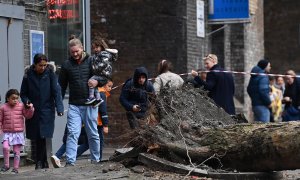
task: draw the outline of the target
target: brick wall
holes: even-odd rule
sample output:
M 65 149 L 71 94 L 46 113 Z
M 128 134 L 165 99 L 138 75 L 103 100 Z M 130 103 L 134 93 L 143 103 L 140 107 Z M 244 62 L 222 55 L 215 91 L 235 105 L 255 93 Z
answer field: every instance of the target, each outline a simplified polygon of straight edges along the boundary
M 231 24 L 230 27 L 230 35 L 229 33 L 230 39 L 230 59 L 230 65 L 232 68 L 232 70 L 239 71 L 244 71 L 245 61 L 244 52 L 245 52 L 244 48 L 246 41 L 245 43 L 244 34 L 244 25 L 242 24 Z M 235 97 L 242 103 L 244 103 L 244 89 L 239 87 L 243 87 L 244 83 L 244 76 L 236 75 L 234 75 L 235 85 Z
M 127 0 L 117 0 L 113 1 L 103 0 L 99 1 L 91 0 L 91 7 L 92 29 L 92 38 L 99 36 L 106 38 L 110 43 L 111 47 L 119 49 L 120 53 L 119 61 L 114 64 L 114 77 L 115 85 L 120 84 L 132 75 L 135 68 L 141 65 L 145 66 L 149 70 L 151 78 L 156 75 L 156 68 L 157 64 L 161 58 L 165 58 L 170 59 L 173 63 L 175 68 L 175 72 L 181 73 L 188 72 L 192 69 L 203 68 L 203 64 L 202 57 L 209 52 L 217 54 L 220 60 L 220 64 L 228 70 L 245 71 L 250 71 L 253 65 L 262 57 L 264 52 L 263 41 L 263 1 L 251 1 L 251 23 L 239 24 L 228 24 L 224 29 L 203 38 L 196 37 L 196 0 L 185 1 L 179 0 L 167 0 L 163 1 L 155 0 L 150 1 L 140 0 L 131 1 Z M 109 136 L 110 143 L 113 143 L 112 138 L 123 134 L 129 130 L 127 119 L 124 115 L 124 110 L 120 105 L 118 100 L 120 87 L 112 92 L 112 96 L 109 102 L 110 128 L 111 132 Z M 250 101 L 246 92 L 249 77 L 235 76 L 236 92 L 235 98 L 241 103 L 241 111 L 248 115 Z M 209 25 L 206 23 L 206 34 L 223 27 L 223 25 Z M 207 0 L 205 0 L 205 17 L 207 21 Z
M 116 85 L 123 83 L 128 78 L 132 76 L 135 68 L 139 66 L 145 66 L 150 73 L 150 77 L 155 77 L 157 72 L 157 64 L 163 58 L 171 60 L 174 66 L 174 72 L 179 73 L 183 73 L 195 66 L 201 56 L 201 44 L 204 41 L 196 37 L 196 4 L 195 0 L 190 1 L 174 0 L 154 0 L 150 1 L 140 0 L 131 1 L 127 0 L 116 0 L 112 1 L 108 0 L 91 0 L 91 13 L 92 39 L 98 36 L 101 36 L 107 39 L 111 47 L 119 49 L 119 59 L 114 65 L 114 71 L 113 78 Z M 109 101 L 110 131 L 108 139 L 121 135 L 129 130 L 129 125 L 125 116 L 125 112 L 121 106 L 118 99 L 120 92 L 120 87 L 112 92 L 112 95 Z M 111 139 L 108 143 L 114 143 Z
M 41 1 L 37 0 L 26 0 L 25 3 L 25 12 L 24 29 L 23 33 L 24 45 L 24 56 L 25 66 L 30 64 L 30 49 L 29 34 L 29 30 L 35 30 L 44 31 L 45 41 L 45 45 L 46 55 L 47 53 L 47 18 L 46 11 L 44 7 L 45 3 L 38 3 Z
M 300 30 L 299 16 L 300 14 L 299 9 L 300 5 L 300 1 L 286 0 L 278 0 L 276 1 L 264 1 L 264 7 L 265 37 L 265 56 L 270 59 L 272 67 L 272 72 L 277 73 L 284 73 L 286 70 L 291 69 L 295 70 L 298 74 L 300 71 L 300 50 L 299 52 L 300 44 Z
M 187 3 L 186 7 L 186 27 L 183 28 L 186 28 L 186 42 L 187 62 L 187 69 L 182 69 L 188 71 L 186 72 L 190 72 L 193 68 L 194 70 L 199 69 L 203 69 L 203 64 L 202 57 L 204 57 L 207 52 L 207 46 L 206 41 L 207 43 L 207 38 L 205 37 L 206 38 L 197 37 L 197 24 L 196 19 L 197 21 L 196 8 L 196 0 L 190 0 L 185 2 Z M 207 9 L 207 4 L 205 0 L 205 9 Z M 205 21 L 207 20 L 207 16 L 205 14 Z M 205 29 L 205 33 L 207 33 L 207 26 Z M 206 11 L 203 13 L 206 14 Z M 182 60 L 185 61 L 185 59 Z
M 263 5 L 263 1 L 250 0 L 251 7 L 250 12 L 251 12 L 250 23 L 242 23 L 230 24 L 210 25 L 208 29 L 211 31 L 213 31 L 224 27 L 224 29 L 211 34 L 209 48 L 211 52 L 217 54 L 219 60 L 219 64 L 227 70 L 231 70 L 243 72 L 250 72 L 252 68 L 257 62 L 260 59 L 264 56 L 264 42 Z M 234 75 L 235 87 L 236 108 L 238 113 L 243 113 L 247 116 L 250 121 L 252 121 L 251 101 L 250 100 L 246 90 L 249 80 L 250 76 L 248 75 L 245 76 L 241 75 Z
M 248 23 L 244 25 L 245 30 L 244 31 L 245 46 L 244 55 L 244 71 L 249 72 L 250 72 L 252 68 L 256 65 L 259 60 L 264 57 L 265 52 L 264 43 L 264 14 L 263 1 L 256 1 L 256 0 L 252 2 L 256 4 L 257 2 L 256 7 L 258 7 L 253 9 L 256 10 L 251 12 L 251 23 Z M 251 102 L 246 90 L 250 78 L 249 74 L 248 76 L 245 76 L 244 82 L 245 83 L 240 85 L 245 88 L 244 89 L 244 111 L 245 113 L 248 117 L 251 122 L 253 120 L 253 116 L 251 108 Z
M 26 0 L 25 5 L 25 16 L 23 33 L 24 51 L 24 62 L 25 66 L 30 64 L 30 43 L 29 39 L 30 39 L 29 35 L 29 31 L 31 30 L 35 30 L 44 31 L 45 43 L 45 50 L 47 55 L 47 17 L 46 12 L 44 8 L 44 3 L 42 3 L 36 4 L 41 1 L 35 0 Z M 26 147 L 26 152 L 28 152 L 29 156 L 31 159 L 35 159 L 33 150 L 35 145 L 34 141 L 31 142 L 30 140 L 26 139 L 27 140 Z
M 223 68 L 225 64 L 224 60 L 225 58 L 225 38 L 224 28 L 223 30 L 219 30 L 225 25 L 210 25 L 210 30 L 211 32 L 216 31 L 209 36 L 210 42 L 211 44 L 209 53 L 212 53 L 217 55 L 218 59 L 218 62 Z

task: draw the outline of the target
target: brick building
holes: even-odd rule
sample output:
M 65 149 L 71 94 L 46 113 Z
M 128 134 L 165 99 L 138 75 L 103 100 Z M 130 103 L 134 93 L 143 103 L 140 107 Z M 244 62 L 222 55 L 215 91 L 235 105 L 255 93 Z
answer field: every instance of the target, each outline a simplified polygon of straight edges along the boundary
M 186 73 L 196 62 L 204 54 L 200 53 L 205 44 L 203 38 L 197 38 L 195 29 L 196 17 L 195 18 L 196 6 L 195 1 L 180 1 L 174 0 L 160 1 L 156 0 L 154 1 L 91 1 L 91 34 L 92 38 L 101 36 L 107 39 L 111 47 L 119 49 L 119 59 L 114 65 L 114 73 L 113 78 L 116 85 L 120 84 L 133 75 L 134 69 L 139 66 L 145 66 L 148 70 L 151 77 L 155 77 L 157 70 L 157 63 L 163 58 L 170 59 L 173 63 L 175 72 L 180 73 Z M 114 91 L 109 103 L 111 135 L 117 136 L 122 134 L 129 129 L 128 123 L 123 110 L 118 100 L 119 93 L 122 88 L 119 88 Z
M 275 1 L 264 1 L 264 16 L 265 44 L 265 56 L 271 60 L 272 64 L 272 73 L 284 73 L 289 69 L 295 70 L 297 74 L 300 72 L 300 53 L 299 49 L 300 45 L 300 34 L 299 13 L 300 1 L 284 0 L 279 0 Z
M 25 66 L 30 64 L 29 30 L 39 30 L 45 32 L 45 53 L 59 66 L 64 59 L 68 56 L 66 48 L 67 37 L 71 34 L 75 34 L 82 38 L 86 46 L 86 51 L 90 51 L 90 40 L 99 36 L 107 39 L 110 47 L 119 49 L 119 59 L 114 65 L 114 79 L 115 85 L 120 85 L 128 78 L 132 76 L 134 69 L 139 66 L 144 66 L 150 71 L 150 77 L 156 77 L 157 63 L 163 58 L 171 60 L 176 73 L 186 73 L 194 69 L 203 68 L 202 57 L 211 52 L 217 54 L 221 65 L 227 70 L 242 71 L 249 72 L 259 59 L 265 56 L 271 58 L 274 72 L 280 72 L 289 68 L 291 63 L 297 71 L 299 65 L 297 65 L 299 41 L 299 24 L 296 23 L 298 2 L 289 0 L 271 1 L 249 0 L 250 10 L 250 21 L 242 23 L 212 24 L 207 22 L 208 8 L 208 0 L 204 0 L 205 37 L 197 37 L 197 9 L 196 0 L 147 0 L 89 0 L 82 3 L 78 0 L 74 0 L 72 5 L 66 5 L 75 14 L 69 14 L 63 19 L 49 19 L 49 9 L 64 5 L 50 5 L 41 0 L 27 0 L 25 1 L 15 1 L 13 5 L 24 7 L 24 14 L 22 37 L 24 50 L 23 55 L 24 59 L 21 69 Z M 123 134 L 130 129 L 123 109 L 120 105 L 118 100 L 120 87 L 112 92 L 112 96 L 109 101 L 110 131 L 108 144 L 116 144 L 113 138 Z M 235 97 L 238 111 L 244 113 L 252 120 L 250 100 L 246 90 L 250 76 L 234 75 L 236 87 Z M 1 0 L 0 4 L 12 4 L 12 0 Z M 90 18 L 90 24 L 85 22 L 85 29 L 82 20 L 86 17 Z M 83 17 L 75 16 L 83 11 L 86 13 Z M 286 29 L 290 29 L 288 37 Z M 5 91 L 1 89 L 1 97 Z
M 94 38 L 100 36 L 108 39 L 111 47 L 119 49 L 120 53 L 119 60 L 114 67 L 115 72 L 113 77 L 116 84 L 124 82 L 127 78 L 131 77 L 135 68 L 142 65 L 148 69 L 151 77 L 155 77 L 157 64 L 163 57 L 172 61 L 174 65 L 176 73 L 185 73 L 189 72 L 193 69 L 203 68 L 202 56 L 210 52 L 217 54 L 220 60 L 220 64 L 227 70 L 244 71 L 250 71 L 252 66 L 256 64 L 257 60 L 263 57 L 264 53 L 263 12 L 263 1 L 250 1 L 250 8 L 251 18 L 249 23 L 225 24 L 207 24 L 208 1 L 204 1 L 205 7 L 205 38 L 197 37 L 196 15 L 196 0 L 182 1 L 183 0 L 147 1 L 140 0 L 134 1 L 116 1 L 100 0 L 102 1 L 91 0 L 91 37 Z M 128 123 L 124 114 L 123 108 L 119 104 L 118 99 L 120 88 L 114 90 L 109 105 L 110 123 L 111 131 L 110 136 L 114 137 L 122 134 L 129 129 Z M 235 96 L 239 106 L 237 111 L 245 113 L 251 120 L 251 110 L 249 98 L 245 90 L 248 83 L 249 77 L 245 76 L 235 75 L 236 91 Z M 209 33 L 215 30 L 218 31 L 214 33 Z

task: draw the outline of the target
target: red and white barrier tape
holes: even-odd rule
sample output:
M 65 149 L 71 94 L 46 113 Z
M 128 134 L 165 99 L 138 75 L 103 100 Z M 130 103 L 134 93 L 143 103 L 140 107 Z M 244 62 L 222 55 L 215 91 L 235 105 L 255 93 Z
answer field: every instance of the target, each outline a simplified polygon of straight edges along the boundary
M 205 73 L 211 72 L 215 72 L 230 73 L 234 74 L 251 75 L 267 76 L 280 77 L 293 77 L 300 78 L 300 75 L 295 75 L 297 76 L 290 75 L 276 74 L 272 74 L 260 73 L 244 72 L 233 71 L 229 71 L 223 70 L 225 71 L 217 70 L 214 70 L 210 71 L 196 71 L 200 73 L 203 72 L 207 72 Z M 126 83 L 121 83 L 123 84 L 120 84 L 112 88 L 112 90 L 116 89 L 125 84 Z M 183 73 L 181 74 L 177 74 L 180 76 L 184 76 L 192 74 L 190 73 Z M 156 78 L 150 78 L 147 80 L 153 80 Z
M 199 71 L 202 72 L 222 72 L 236 74 L 251 75 L 256 75 L 267 76 L 286 77 L 293 77 L 300 78 L 300 76 L 298 75 L 295 76 L 291 75 L 274 74 L 259 73 L 245 72 L 232 71 L 228 71 L 224 70 L 224 71 L 217 70 L 213 70 L 211 71 Z

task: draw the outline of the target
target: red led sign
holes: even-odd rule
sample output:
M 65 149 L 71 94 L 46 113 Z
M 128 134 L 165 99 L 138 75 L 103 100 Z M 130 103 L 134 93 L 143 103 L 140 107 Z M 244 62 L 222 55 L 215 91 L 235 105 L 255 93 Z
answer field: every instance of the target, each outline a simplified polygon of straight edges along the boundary
M 53 10 L 49 9 L 48 12 L 49 19 L 63 19 L 78 18 L 79 16 L 78 11 L 70 10 L 53 9 L 51 9 Z
M 66 5 L 70 5 L 79 4 L 79 0 L 47 0 L 46 4 L 48 5 L 46 6 L 52 6 L 56 5 L 59 6 Z
M 50 20 L 61 19 L 59 20 L 74 19 L 79 18 L 79 0 L 47 0 L 46 2 L 48 9 L 48 17 Z

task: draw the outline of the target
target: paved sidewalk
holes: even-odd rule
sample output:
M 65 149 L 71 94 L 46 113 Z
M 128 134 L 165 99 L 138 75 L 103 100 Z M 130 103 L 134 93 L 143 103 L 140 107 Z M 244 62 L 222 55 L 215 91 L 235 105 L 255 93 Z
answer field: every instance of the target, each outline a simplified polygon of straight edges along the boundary
M 52 163 L 49 169 L 34 170 L 35 165 L 26 166 L 19 169 L 19 174 L 13 174 L 9 173 L 0 174 L 0 179 L 9 180 L 64 180 L 68 179 L 75 180 L 99 180 L 114 179 L 123 180 L 127 179 L 138 180 L 162 179 L 171 180 L 182 180 L 184 176 L 173 173 L 162 172 L 150 170 L 150 169 L 143 166 L 136 166 L 133 168 L 125 168 L 123 164 L 107 161 L 105 161 L 98 164 L 92 164 L 88 156 L 83 156 L 76 161 L 76 165 L 72 167 L 53 168 Z M 107 159 L 112 151 L 113 150 L 108 150 L 104 153 L 105 155 L 104 159 Z M 62 162 L 63 166 L 66 163 Z
M 81 156 L 77 158 L 76 165 L 80 166 L 85 164 L 89 164 L 90 162 L 90 157 L 89 150 L 87 150 L 87 153 L 85 153 Z M 103 151 L 103 156 L 102 161 L 108 161 L 109 157 L 114 153 L 115 149 L 116 148 L 104 148 Z M 35 170 L 35 164 L 31 164 L 33 165 L 29 165 L 20 167 L 19 171 L 20 173 L 30 171 Z M 61 163 L 64 167 L 65 163 L 65 157 L 63 157 L 61 161 Z M 51 160 L 48 160 L 48 161 L 50 168 L 54 168 L 51 162 Z
M 97 179 L 101 180 L 108 179 L 116 179 L 121 180 L 125 179 L 140 180 L 160 179 L 169 180 L 179 180 L 184 179 L 184 175 L 181 175 L 174 173 L 155 171 L 146 167 L 139 165 L 132 168 L 125 168 L 122 164 L 108 161 L 105 161 L 98 164 L 91 164 L 90 160 L 88 155 L 78 158 L 74 167 L 53 168 L 52 164 L 50 162 L 50 168 L 48 169 L 35 170 L 35 165 L 24 166 L 19 168 L 19 174 L 12 174 L 10 173 L 0 174 L 0 179 L 7 180 L 64 180 L 68 179 L 75 180 L 93 180 Z M 282 171 L 282 179 L 287 180 L 291 180 L 300 179 L 300 170 L 294 170 L 292 171 Z M 104 149 L 104 160 L 107 160 L 114 151 L 116 149 L 110 148 L 112 149 Z M 193 179 L 209 180 L 211 178 L 199 177 L 194 177 Z M 66 164 L 63 160 L 62 165 Z

